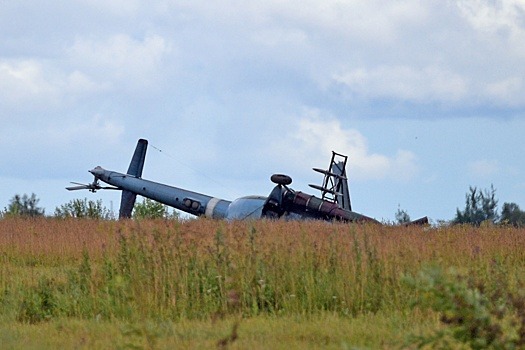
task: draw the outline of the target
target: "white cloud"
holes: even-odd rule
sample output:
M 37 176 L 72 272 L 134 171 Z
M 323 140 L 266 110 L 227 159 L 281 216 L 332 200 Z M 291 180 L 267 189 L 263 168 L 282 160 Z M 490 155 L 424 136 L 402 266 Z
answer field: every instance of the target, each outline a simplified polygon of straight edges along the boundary
M 258 2 L 243 2 L 241 7 L 238 1 L 232 0 L 219 2 L 195 1 L 180 3 L 170 3 L 171 10 L 187 14 L 189 18 L 205 17 L 207 21 L 217 24 L 235 25 L 241 23 L 245 29 L 266 28 L 277 25 L 282 28 L 301 28 L 306 31 L 314 30 L 319 35 L 334 34 L 338 35 L 343 34 L 365 40 L 373 38 L 382 42 L 385 42 L 394 38 L 398 28 L 410 24 L 423 23 L 429 14 L 428 7 L 407 0 L 391 2 L 386 2 L 378 0 L 354 0 L 350 1 L 330 0 L 321 1 L 315 0 L 294 0 L 285 2 L 277 0 Z
M 362 68 L 356 69 L 338 74 L 334 76 L 334 81 L 343 84 L 350 94 L 373 99 L 376 98 L 399 99 L 404 101 L 429 103 L 434 102 L 453 102 L 458 101 L 466 95 L 467 91 L 467 82 L 460 75 L 435 67 L 430 67 L 422 69 L 418 69 L 407 66 L 380 66 L 372 69 Z
M 524 98 L 523 94 L 525 91 L 522 77 L 516 76 L 505 79 L 491 83 L 487 84 L 486 89 L 486 95 L 492 99 L 490 100 L 498 101 L 502 104 L 513 106 L 522 104 Z
M 125 34 L 119 34 L 102 39 L 78 38 L 68 51 L 71 64 L 81 68 L 78 68 L 85 74 L 105 84 L 111 84 L 114 88 L 125 89 L 140 89 L 147 88 L 163 79 L 164 74 L 163 67 L 163 59 L 171 51 L 171 47 L 164 38 L 158 35 L 147 36 L 142 40 L 135 39 Z
M 42 62 L 33 59 L 31 60 L 0 60 L 0 100 L 7 106 L 19 112 L 23 111 L 46 110 L 54 109 L 61 106 L 65 102 L 70 101 L 83 95 L 105 90 L 108 87 L 96 83 L 84 74 L 78 71 L 67 73 L 59 71 L 47 62 Z
M 418 172 L 417 158 L 413 152 L 399 149 L 393 157 L 371 152 L 366 138 L 356 129 L 344 129 L 338 120 L 331 118 L 321 119 L 316 111 L 309 111 L 307 115 L 299 120 L 296 132 L 290 134 L 285 143 L 278 146 L 281 150 L 289 150 L 294 153 L 290 158 L 296 157 L 302 161 L 307 158 L 314 164 L 326 164 L 326 156 L 333 151 L 349 156 L 348 167 L 349 176 L 353 179 L 393 179 L 399 181 L 406 181 L 412 179 Z
M 98 115 L 92 117 L 79 120 L 44 120 L 36 121 L 29 125 L 24 124 L 14 128 L 0 131 L 0 147 L 7 149 L 16 149 L 16 152 L 10 152 L 0 159 L 0 176 L 24 178 L 38 178 L 47 177 L 70 171 L 78 166 L 85 167 L 86 156 L 99 157 L 105 152 L 110 152 L 112 157 L 119 159 L 119 154 L 113 154 L 120 143 L 125 130 L 125 126 L 108 116 Z
M 82 139 L 88 146 L 94 142 L 102 142 L 111 144 L 115 144 L 123 134 L 125 130 L 125 126 L 113 119 L 107 116 L 97 114 L 89 118 L 79 121 L 72 121 L 62 124 L 60 131 L 53 127 L 51 127 L 44 133 L 46 137 L 51 138 L 55 144 L 66 145 L 76 145 L 78 148 L 78 142 L 82 143 Z
M 504 31 L 508 31 L 511 36 L 518 37 L 523 37 L 525 33 L 523 22 L 525 18 L 525 0 L 464 0 L 456 2 L 462 16 L 466 19 L 471 26 L 486 33 L 494 33 Z
M 383 99 L 414 103 L 466 104 L 476 107 L 492 104 L 512 107 L 525 105 L 525 71 L 522 64 L 525 53 L 525 29 L 523 25 L 524 0 L 488 1 L 477 0 L 416 2 L 407 0 L 388 2 L 378 0 L 326 1 L 274 1 L 239 3 L 233 0 L 209 3 L 201 1 L 157 1 L 145 3 L 138 0 L 109 2 L 91 0 L 82 6 L 104 11 L 104 23 L 88 17 L 85 25 L 72 32 L 59 44 L 74 42 L 64 53 L 56 52 L 57 64 L 65 63 L 69 68 L 55 66 L 64 77 L 74 73 L 83 75 L 91 84 L 91 88 L 140 92 L 166 82 L 173 86 L 178 83 L 174 70 L 181 68 L 196 85 L 203 84 L 234 90 L 239 82 L 257 84 L 265 76 L 282 76 L 281 71 L 293 72 L 298 82 L 286 78 L 289 85 L 312 82 L 309 93 L 328 92 L 338 99 L 344 96 L 367 102 Z M 131 24 L 121 28 L 111 25 L 112 20 L 119 21 L 128 18 Z
M 135 15 L 140 8 L 141 0 L 113 0 L 109 1 L 103 0 L 80 0 L 81 5 L 87 5 L 92 7 L 100 11 L 105 13 L 109 12 L 113 15 L 121 17 L 127 17 Z
M 481 177 L 486 178 L 495 175 L 500 172 L 500 166 L 498 160 L 487 160 L 479 160 L 471 162 L 467 164 L 468 171 L 471 176 L 477 177 Z
M 85 74 L 79 71 L 74 71 L 68 75 L 65 80 L 65 87 L 66 93 L 73 93 L 77 94 L 102 92 L 108 89 L 110 87 L 105 84 L 100 84 L 95 82 L 89 77 Z
M 69 146 L 74 145 L 78 148 L 84 141 L 90 144 L 94 142 L 114 142 L 120 138 L 125 129 L 123 125 L 110 117 L 97 114 L 91 117 L 80 120 L 68 119 L 56 119 L 39 122 L 38 125 L 20 125 L 16 128 L 1 133 L 0 146 L 7 147 L 10 145 L 17 144 L 21 147 L 36 150 L 42 145 L 50 145 Z M 19 142 L 19 129 L 24 130 L 24 135 L 23 142 Z
M 42 64 L 35 60 L 12 60 L 10 61 L 4 60 L 0 62 L 0 98 L 7 105 L 24 107 L 29 103 L 33 105 L 48 104 L 56 103 L 58 96 L 57 86 L 45 76 L 44 68 Z

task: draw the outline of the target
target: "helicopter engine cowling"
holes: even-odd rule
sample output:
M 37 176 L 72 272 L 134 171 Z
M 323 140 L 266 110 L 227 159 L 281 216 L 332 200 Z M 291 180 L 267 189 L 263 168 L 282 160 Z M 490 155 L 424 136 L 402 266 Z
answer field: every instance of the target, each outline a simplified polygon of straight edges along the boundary
M 287 212 L 299 214 L 304 217 L 309 218 L 316 219 L 331 220 L 347 222 L 364 222 L 379 223 L 375 219 L 341 208 L 338 204 L 301 192 L 296 192 L 288 189 L 283 193 L 282 206 L 283 210 Z

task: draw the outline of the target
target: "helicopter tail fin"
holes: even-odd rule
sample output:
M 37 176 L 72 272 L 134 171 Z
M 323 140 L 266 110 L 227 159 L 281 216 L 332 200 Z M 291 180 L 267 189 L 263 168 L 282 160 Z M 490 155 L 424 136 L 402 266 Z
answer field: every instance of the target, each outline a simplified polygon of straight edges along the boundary
M 142 175 L 145 159 L 147 149 L 148 141 L 144 139 L 139 139 L 134 153 L 128 169 L 127 174 L 140 178 Z M 136 194 L 130 191 L 122 190 L 121 201 L 119 213 L 119 218 L 131 218 L 134 206 L 136 199 Z
M 145 159 L 148 143 L 148 141 L 144 139 L 139 139 L 134 153 L 129 167 L 127 173 L 128 175 L 132 175 L 139 178 L 141 178 L 144 165 Z

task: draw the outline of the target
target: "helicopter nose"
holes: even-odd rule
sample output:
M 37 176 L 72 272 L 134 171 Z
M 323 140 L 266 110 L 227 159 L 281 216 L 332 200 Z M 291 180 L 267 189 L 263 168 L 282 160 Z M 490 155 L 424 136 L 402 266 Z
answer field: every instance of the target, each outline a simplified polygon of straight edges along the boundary
M 93 169 L 88 171 L 91 173 L 96 177 L 99 177 L 103 175 L 105 171 L 102 167 L 98 166 Z

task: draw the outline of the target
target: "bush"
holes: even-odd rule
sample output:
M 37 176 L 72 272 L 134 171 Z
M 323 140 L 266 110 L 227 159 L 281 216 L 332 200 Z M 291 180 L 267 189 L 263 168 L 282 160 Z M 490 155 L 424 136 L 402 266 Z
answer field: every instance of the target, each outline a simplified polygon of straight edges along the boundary
M 504 203 L 502 210 L 500 221 L 502 224 L 511 225 L 517 227 L 525 227 L 525 212 L 521 210 L 517 204 L 513 203 Z
M 39 200 L 33 192 L 30 197 L 26 194 L 21 196 L 17 194 L 10 200 L 8 207 L 4 209 L 3 216 L 16 216 L 35 217 L 44 215 L 44 209 L 37 206 L 39 201 Z
M 488 285 L 473 278 L 472 274 L 466 275 L 452 269 L 445 272 L 440 268 L 435 267 L 425 269 L 416 277 L 408 277 L 404 280 L 419 293 L 414 305 L 431 309 L 440 314 L 440 321 L 444 328 L 438 330 L 432 335 L 415 337 L 414 341 L 421 347 L 429 346 L 433 348 L 457 348 L 459 342 L 473 349 L 516 349 L 525 347 L 525 296 L 522 290 L 515 293 L 511 292 L 502 271 L 492 271 L 496 276 L 492 285 Z
M 102 205 L 102 200 L 92 201 L 85 198 L 83 200 L 79 199 L 75 199 L 55 209 L 54 216 L 60 218 L 79 218 L 102 219 L 113 219 L 113 213 Z
M 43 277 L 38 281 L 38 285 L 30 288 L 26 291 L 20 306 L 17 319 L 20 322 L 33 324 L 49 320 L 56 315 L 58 309 L 57 305 L 58 305 L 55 294 L 54 294 L 57 288 L 56 284 L 54 280 Z
M 177 218 L 178 216 L 177 212 L 173 210 L 174 211 L 170 214 L 167 206 L 161 203 L 155 201 L 148 198 L 144 198 L 142 203 L 136 203 L 134 207 L 133 214 L 133 218 L 144 219 Z

